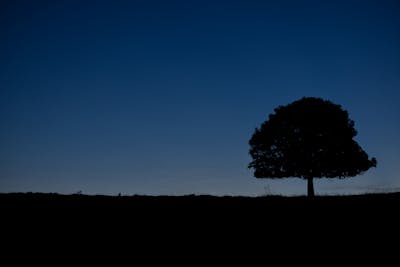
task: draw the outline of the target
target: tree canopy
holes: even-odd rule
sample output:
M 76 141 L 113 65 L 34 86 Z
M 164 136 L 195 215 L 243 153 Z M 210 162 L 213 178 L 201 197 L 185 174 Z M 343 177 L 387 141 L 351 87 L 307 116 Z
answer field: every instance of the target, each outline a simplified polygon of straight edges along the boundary
M 315 178 L 342 178 L 355 176 L 364 172 L 372 167 L 376 167 L 377 162 L 375 158 L 370 159 L 367 154 L 353 138 L 357 135 L 354 125 L 354 121 L 349 118 L 348 112 L 338 105 L 324 99 L 312 97 L 306 97 L 284 106 L 279 106 L 260 127 L 256 129 L 249 142 L 250 146 L 250 154 L 253 159 L 248 166 L 254 170 L 254 176 L 258 178 L 273 178 L 296 177 L 311 180 Z

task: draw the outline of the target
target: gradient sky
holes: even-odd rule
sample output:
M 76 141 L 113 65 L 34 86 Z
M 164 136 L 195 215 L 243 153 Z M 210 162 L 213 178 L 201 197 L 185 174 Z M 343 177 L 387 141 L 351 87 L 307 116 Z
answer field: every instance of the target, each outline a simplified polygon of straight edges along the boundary
M 82 1 L 37 1 L 1 0 L 0 9 L 0 193 L 21 191 L 74 193 L 80 190 L 88 194 L 174 194 L 257 195 L 268 193 L 292 195 L 306 193 L 306 182 L 300 179 L 271 180 L 254 178 L 246 166 L 250 162 L 248 141 L 254 131 L 278 105 L 285 105 L 304 96 L 322 97 L 342 105 L 349 113 L 359 133 L 356 139 L 368 154 L 377 158 L 379 167 L 359 176 L 343 180 L 319 180 L 314 183 L 317 194 L 343 194 L 400 189 L 400 9 L 400 1 L 337 1 L 150 1 Z

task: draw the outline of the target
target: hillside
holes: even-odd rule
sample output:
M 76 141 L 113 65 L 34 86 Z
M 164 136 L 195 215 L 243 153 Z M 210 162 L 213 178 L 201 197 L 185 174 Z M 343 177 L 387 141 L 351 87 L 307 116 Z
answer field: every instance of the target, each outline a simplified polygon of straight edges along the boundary
M 69 195 L 34 193 L 14 193 L 10 194 L 0 194 L 0 202 L 2 213 L 12 218 L 23 218 L 48 217 L 69 219 L 76 218 L 91 220 L 101 217 L 106 217 L 110 220 L 126 220 L 147 221 L 168 219 L 179 222 L 183 218 L 196 219 L 204 221 L 213 220 L 238 220 L 258 222 L 263 221 L 270 223 L 285 223 L 292 219 L 298 223 L 311 223 L 316 219 L 323 220 L 327 223 L 344 220 L 397 220 L 397 212 L 400 202 L 400 193 L 375 194 L 344 196 L 320 196 L 310 200 L 305 197 L 288 197 L 276 196 L 254 197 L 219 197 L 206 195 L 168 196 L 107 196 L 99 195 L 93 196 L 77 194 Z
M 280 261 L 297 260 L 290 257 L 285 259 L 278 256 L 286 251 L 299 253 L 311 249 L 315 253 L 329 257 L 335 249 L 336 262 L 340 263 L 343 257 L 350 257 L 354 259 L 375 257 L 380 261 L 382 256 L 396 249 L 395 243 L 398 239 L 400 193 L 347 196 L 334 196 L 320 197 L 310 200 L 305 197 L 285 197 L 273 196 L 252 198 L 246 197 L 184 196 L 179 197 L 163 196 L 100 196 L 23 193 L 0 194 L 1 225 L 4 232 L 3 239 L 10 253 L 36 251 L 40 253 L 50 251 L 70 260 L 77 253 L 87 256 L 88 251 L 93 251 L 92 257 L 99 259 L 99 250 L 105 255 L 115 255 L 127 250 L 128 259 L 158 260 L 157 255 L 164 255 L 169 258 L 182 261 L 186 256 L 195 259 L 200 259 L 207 262 L 216 257 L 223 261 L 240 257 L 246 264 L 250 259 L 261 263 L 266 257 Z

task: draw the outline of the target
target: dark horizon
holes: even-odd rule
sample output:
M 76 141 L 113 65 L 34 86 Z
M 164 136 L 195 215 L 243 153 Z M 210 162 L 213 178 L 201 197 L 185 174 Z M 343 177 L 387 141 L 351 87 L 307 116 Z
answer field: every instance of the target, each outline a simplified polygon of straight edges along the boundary
M 198 194 L 255 196 L 264 194 L 301 195 L 306 193 L 306 181 L 297 178 L 281 180 L 255 179 L 247 166 L 250 161 L 248 142 L 253 132 L 277 106 L 287 104 L 304 96 L 322 97 L 343 106 L 355 122 L 356 141 L 371 155 L 378 159 L 378 167 L 360 176 L 346 179 L 323 179 L 315 181 L 316 194 L 354 194 L 378 191 L 400 191 L 400 159 L 398 155 L 400 144 L 399 104 L 400 96 L 400 3 L 396 1 L 185 1 L 7 1 L 0 2 L 0 124 L 0 192 L 51 192 L 65 194 L 77 193 L 115 195 L 119 194 L 176 195 Z

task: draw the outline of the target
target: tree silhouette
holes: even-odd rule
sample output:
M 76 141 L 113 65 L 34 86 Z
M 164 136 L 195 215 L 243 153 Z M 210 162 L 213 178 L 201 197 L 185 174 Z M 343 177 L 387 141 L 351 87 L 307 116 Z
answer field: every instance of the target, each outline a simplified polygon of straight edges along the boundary
M 358 134 L 354 127 L 354 121 L 350 120 L 347 112 L 341 106 L 320 98 L 308 97 L 303 98 L 285 106 L 280 106 L 274 109 L 274 113 L 269 115 L 269 119 L 263 123 L 260 128 L 256 128 L 254 133 L 249 142 L 250 146 L 250 154 L 253 159 L 248 167 L 254 169 L 254 177 L 259 178 L 275 178 L 296 177 L 308 180 L 308 197 L 314 197 L 313 178 L 343 178 L 355 176 L 364 172 L 372 167 L 376 167 L 377 162 L 375 158 L 369 159 L 368 155 L 353 138 Z

